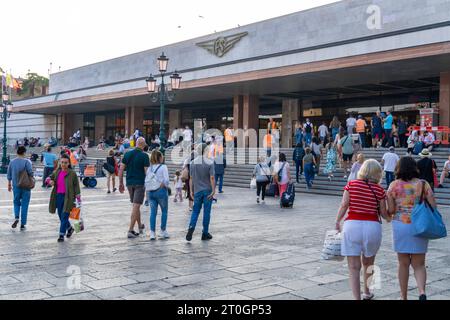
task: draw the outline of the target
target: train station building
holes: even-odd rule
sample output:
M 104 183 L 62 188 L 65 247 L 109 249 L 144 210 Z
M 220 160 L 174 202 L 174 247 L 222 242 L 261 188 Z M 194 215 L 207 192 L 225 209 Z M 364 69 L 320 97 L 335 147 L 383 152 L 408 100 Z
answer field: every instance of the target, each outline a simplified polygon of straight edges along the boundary
M 51 124 L 58 137 L 65 140 L 80 127 L 84 136 L 96 141 L 103 135 L 108 138 L 118 133 L 131 135 L 138 126 L 147 137 L 159 132 L 159 105 L 150 99 L 145 80 L 150 73 L 158 74 L 156 61 L 163 51 L 169 59 L 169 70 L 177 70 L 182 76 L 182 83 L 175 99 L 166 106 L 166 131 L 202 122 L 208 128 L 224 129 L 229 126 L 246 129 L 264 129 L 270 116 L 281 123 L 282 147 L 291 147 L 295 122 L 309 117 L 314 124 L 329 123 L 335 114 L 343 122 L 350 111 L 369 117 L 378 110 L 392 110 L 394 115 L 407 117 L 410 123 L 418 123 L 420 110 L 424 108 L 433 108 L 438 116 L 436 125 L 450 126 L 450 0 L 345 0 L 339 2 L 157 48 L 57 73 L 51 74 L 49 95 L 14 102 L 15 113 L 36 114 L 55 119 Z

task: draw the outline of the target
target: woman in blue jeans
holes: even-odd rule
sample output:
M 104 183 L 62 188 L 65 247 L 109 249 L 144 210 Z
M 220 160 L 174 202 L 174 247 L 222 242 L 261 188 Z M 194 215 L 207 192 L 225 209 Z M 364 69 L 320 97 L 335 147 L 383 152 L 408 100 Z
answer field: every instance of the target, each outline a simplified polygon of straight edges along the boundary
M 163 164 L 164 158 L 161 152 L 157 150 L 153 150 L 150 161 L 151 165 L 148 169 L 147 176 L 151 175 L 155 175 L 155 178 L 160 185 L 159 189 L 152 191 L 148 191 L 147 196 L 150 207 L 150 240 L 156 240 L 156 221 L 158 206 L 160 206 L 162 214 L 161 219 L 161 231 L 160 238 L 167 239 L 170 237 L 167 231 L 168 203 L 168 188 L 170 183 L 168 170 L 167 166 Z
M 59 168 L 48 178 L 46 182 L 53 187 L 50 198 L 49 209 L 49 213 L 55 213 L 57 210 L 60 221 L 60 226 L 58 242 L 64 242 L 64 237 L 70 238 L 73 234 L 74 230 L 69 221 L 70 212 L 74 207 L 76 202 L 81 203 L 81 194 L 78 177 L 71 167 L 70 162 L 70 157 L 66 154 L 62 154 L 59 163 Z
M 31 190 L 19 187 L 19 176 L 22 171 L 26 170 L 29 176 L 33 175 L 32 169 L 32 165 L 30 160 L 25 158 L 26 150 L 25 146 L 19 146 L 17 150 L 17 157 L 13 160 L 9 164 L 7 172 L 8 188 L 9 192 L 13 191 L 14 202 L 14 211 L 15 219 L 12 225 L 13 229 L 17 228 L 20 219 L 21 221 L 20 230 L 23 231 L 26 229 L 28 210 L 29 205 L 31 196 Z

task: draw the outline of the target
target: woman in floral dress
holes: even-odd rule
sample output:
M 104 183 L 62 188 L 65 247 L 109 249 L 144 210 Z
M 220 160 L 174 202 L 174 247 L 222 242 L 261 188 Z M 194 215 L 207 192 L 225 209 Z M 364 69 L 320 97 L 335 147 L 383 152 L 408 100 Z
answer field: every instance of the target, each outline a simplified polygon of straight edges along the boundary
M 333 174 L 336 170 L 337 155 L 337 151 L 335 146 L 333 142 L 329 142 L 326 148 L 326 159 L 327 161 L 326 166 L 324 170 L 324 174 L 327 174 L 330 181 L 334 176 Z

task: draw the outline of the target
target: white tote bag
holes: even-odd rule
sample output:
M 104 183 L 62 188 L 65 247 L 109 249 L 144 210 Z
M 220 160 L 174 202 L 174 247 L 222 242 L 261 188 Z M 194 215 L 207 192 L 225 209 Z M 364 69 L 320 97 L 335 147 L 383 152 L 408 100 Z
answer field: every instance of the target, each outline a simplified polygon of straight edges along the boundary
M 326 234 L 322 252 L 321 257 L 323 260 L 342 261 L 344 260 L 344 258 L 341 254 L 341 247 L 342 237 L 341 233 L 336 230 L 331 230 L 333 231 L 328 231 Z
M 256 180 L 256 178 L 252 178 L 250 184 L 250 188 L 252 189 L 256 189 L 257 185 Z

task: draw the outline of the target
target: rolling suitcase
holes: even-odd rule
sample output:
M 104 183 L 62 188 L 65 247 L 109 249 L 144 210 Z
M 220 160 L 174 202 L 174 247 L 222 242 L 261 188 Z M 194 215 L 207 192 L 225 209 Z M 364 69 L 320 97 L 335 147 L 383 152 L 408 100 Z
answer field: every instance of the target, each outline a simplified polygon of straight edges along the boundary
M 295 197 L 295 185 L 292 183 L 290 183 L 287 188 L 286 192 L 284 192 L 280 198 L 280 207 L 283 208 L 292 208 L 294 203 Z

